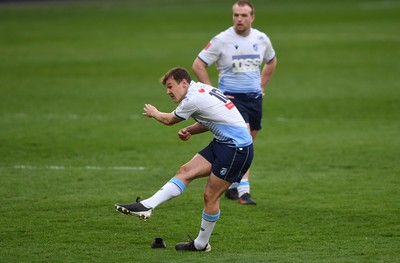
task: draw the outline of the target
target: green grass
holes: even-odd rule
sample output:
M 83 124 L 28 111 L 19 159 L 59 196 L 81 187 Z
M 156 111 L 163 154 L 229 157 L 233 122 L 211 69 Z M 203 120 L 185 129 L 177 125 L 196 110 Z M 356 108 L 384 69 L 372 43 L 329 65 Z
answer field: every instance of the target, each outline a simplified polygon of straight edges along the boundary
M 168 128 L 141 116 L 143 103 L 151 103 L 168 112 L 175 108 L 158 81 L 162 74 L 173 66 L 191 67 L 194 58 L 211 37 L 231 25 L 230 8 L 232 1 L 153 1 L 29 3 L 23 4 L 0 4 L 0 199 L 0 262 L 369 262 L 400 262 L 400 136 L 400 36 L 400 5 L 395 1 L 255 1 L 256 15 L 255 27 L 268 33 L 277 52 L 279 64 L 267 91 L 264 111 L 264 128 L 257 139 L 251 178 L 252 194 L 258 203 L 256 207 L 244 207 L 225 199 L 221 199 L 221 217 L 216 226 L 211 241 L 212 253 L 176 253 L 174 244 L 197 235 L 201 218 L 204 179 L 192 183 L 183 195 L 158 207 L 146 222 L 114 212 L 114 202 L 131 202 L 138 195 L 147 198 L 172 177 L 181 164 L 187 161 L 211 139 L 210 134 L 194 137 L 188 143 L 177 140 L 177 130 L 190 122 Z M 166 250 L 152 250 L 149 243 L 156 237 L 163 237 L 167 244 Z M 213 70 L 211 76 L 216 84 L 217 73 Z

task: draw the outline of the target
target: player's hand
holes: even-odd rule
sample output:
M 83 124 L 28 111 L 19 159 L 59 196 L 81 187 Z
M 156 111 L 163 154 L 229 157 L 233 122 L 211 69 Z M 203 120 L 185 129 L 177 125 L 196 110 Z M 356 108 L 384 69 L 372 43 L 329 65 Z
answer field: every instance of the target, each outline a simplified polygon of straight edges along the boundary
M 186 141 L 190 139 L 191 135 L 184 127 L 183 129 L 179 130 L 178 135 L 181 140 Z
M 153 115 L 157 110 L 158 109 L 150 104 L 145 104 L 144 107 L 144 111 L 143 115 L 147 117 L 151 118 L 155 115 Z

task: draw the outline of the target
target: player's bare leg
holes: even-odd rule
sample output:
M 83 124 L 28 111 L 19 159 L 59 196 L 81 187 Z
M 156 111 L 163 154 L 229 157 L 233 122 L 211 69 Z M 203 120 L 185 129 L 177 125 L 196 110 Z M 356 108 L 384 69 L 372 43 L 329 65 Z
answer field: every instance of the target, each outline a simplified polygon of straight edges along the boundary
M 209 243 L 209 240 L 212 233 L 215 225 L 220 216 L 220 197 L 229 186 L 231 183 L 221 179 L 211 173 L 209 177 L 205 188 L 204 195 L 204 207 L 202 215 L 202 220 L 200 230 L 198 235 L 196 239 L 189 242 L 178 243 L 175 248 L 180 251 L 205 251 L 207 252 L 211 250 L 211 247 Z
M 139 198 L 137 198 L 135 203 L 129 204 L 115 204 L 116 209 L 120 212 L 128 215 L 132 215 L 137 216 L 145 220 L 150 217 L 154 208 L 163 203 L 179 195 L 185 191 L 188 184 L 197 178 L 204 177 L 209 175 L 211 170 L 211 165 L 205 158 L 198 154 L 196 154 L 190 161 L 185 164 L 181 166 L 176 175 L 168 181 L 165 185 L 161 187 L 159 191 L 149 198 L 139 202 Z

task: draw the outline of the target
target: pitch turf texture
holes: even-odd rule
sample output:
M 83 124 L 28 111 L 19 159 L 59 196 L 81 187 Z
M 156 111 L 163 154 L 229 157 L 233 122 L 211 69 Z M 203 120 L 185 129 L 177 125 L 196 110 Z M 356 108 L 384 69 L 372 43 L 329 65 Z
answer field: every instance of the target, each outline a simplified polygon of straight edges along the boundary
M 133 202 L 137 195 L 147 198 L 173 176 L 175 172 L 211 139 L 210 134 L 203 134 L 183 143 L 177 136 L 177 130 L 191 121 L 170 128 L 142 116 L 143 103 L 152 103 L 165 112 L 175 108 L 158 81 L 162 74 L 173 66 L 182 66 L 191 69 L 191 63 L 211 37 L 231 25 L 230 1 L 177 1 L 114 2 L 4 3 L 0 5 L 0 250 L 0 262 L 400 262 L 400 256 L 400 135 L 400 63 L 400 4 L 396 1 L 255 1 L 257 18 L 253 26 L 269 33 L 277 53 L 279 64 L 267 91 L 264 112 L 264 128 L 257 139 L 251 179 L 251 189 L 258 206 L 246 207 L 225 199 L 221 199 L 221 215 L 211 240 L 212 253 L 179 253 L 174 250 L 175 243 L 187 240 L 187 234 L 196 237 L 200 225 L 205 179 L 193 182 L 183 195 L 158 207 L 147 222 L 115 212 L 113 205 L 117 202 Z M 154 237 L 163 237 L 168 249 L 151 250 L 150 245 Z M 213 67 L 212 77 L 215 84 L 217 76 Z

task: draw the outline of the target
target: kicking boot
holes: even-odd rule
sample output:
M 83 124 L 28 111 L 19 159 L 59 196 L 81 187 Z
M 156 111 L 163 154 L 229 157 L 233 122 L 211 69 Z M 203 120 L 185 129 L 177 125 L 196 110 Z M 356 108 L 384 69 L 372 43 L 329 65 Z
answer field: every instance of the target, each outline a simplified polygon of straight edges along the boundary
M 120 212 L 128 215 L 132 215 L 137 216 L 142 219 L 146 220 L 147 219 L 151 216 L 152 212 L 153 209 L 149 208 L 147 208 L 140 202 L 139 201 L 140 197 L 137 197 L 136 202 L 131 204 L 115 204 L 115 206 L 116 210 Z
M 238 195 L 238 191 L 237 188 L 230 188 L 230 189 L 228 188 L 225 192 L 225 197 L 228 199 L 234 200 L 238 200 L 239 199 Z
M 256 205 L 256 202 L 254 201 L 249 193 L 246 193 L 242 195 L 239 199 L 239 203 L 243 205 Z
M 178 243 L 176 244 L 175 249 L 178 251 L 192 251 L 207 252 L 211 251 L 211 247 L 209 243 L 202 249 L 197 249 L 194 244 L 194 242 L 193 240 L 189 242 Z

